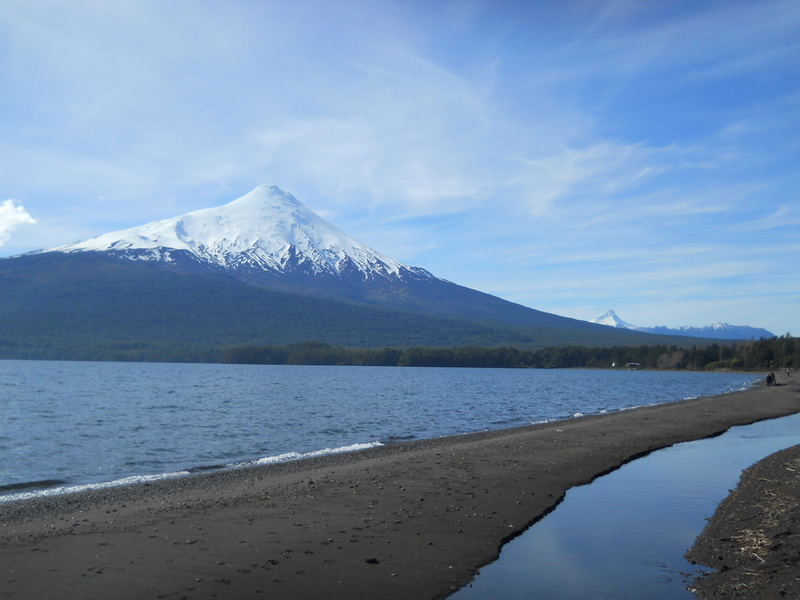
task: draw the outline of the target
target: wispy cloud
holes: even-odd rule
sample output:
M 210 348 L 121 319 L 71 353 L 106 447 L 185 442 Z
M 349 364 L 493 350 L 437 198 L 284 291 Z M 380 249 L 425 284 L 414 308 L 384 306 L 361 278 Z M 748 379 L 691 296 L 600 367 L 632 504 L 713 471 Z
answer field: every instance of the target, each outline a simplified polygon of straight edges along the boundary
M 721 298 L 737 292 L 736 279 L 758 288 L 768 280 L 778 303 L 769 313 L 783 315 L 789 284 L 763 265 L 763 257 L 796 244 L 800 148 L 800 73 L 797 61 L 800 9 L 794 0 L 686 3 L 628 0 L 544 2 L 370 2 L 365 0 L 272 2 L 179 3 L 150 0 L 96 1 L 10 0 L 0 3 L 0 88 L 0 195 L 21 198 L 38 219 L 49 246 L 224 202 L 262 183 L 277 183 L 341 227 L 382 251 L 450 279 L 535 306 L 577 311 L 616 292 L 632 309 L 660 311 L 658 297 L 687 297 L 706 276 Z M 749 274 L 755 265 L 739 247 L 756 253 L 761 275 Z M 731 274 L 726 282 L 712 276 L 713 271 Z M 702 261 L 705 270 L 681 262 Z
M 794 228 L 800 226 L 800 209 L 796 206 L 793 207 L 786 204 L 781 204 L 770 213 L 754 219 L 751 221 L 745 221 L 736 225 L 735 228 L 741 231 L 755 231 L 760 232 L 766 230 L 777 228 L 790 227 Z

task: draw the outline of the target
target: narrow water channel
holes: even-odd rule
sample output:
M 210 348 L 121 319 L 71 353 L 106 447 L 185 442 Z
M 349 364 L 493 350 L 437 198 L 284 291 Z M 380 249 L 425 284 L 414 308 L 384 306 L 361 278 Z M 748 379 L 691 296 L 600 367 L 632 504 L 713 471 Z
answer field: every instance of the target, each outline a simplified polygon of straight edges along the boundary
M 652 453 L 586 485 L 571 489 L 557 509 L 504 547 L 497 561 L 483 568 L 470 585 L 450 596 L 448 600 L 600 600 L 697 600 L 686 587 L 703 569 L 687 562 L 683 557 L 719 504 L 737 484 L 743 469 L 774 452 L 800 443 L 800 414 L 735 428 L 715 438 L 684 443 Z

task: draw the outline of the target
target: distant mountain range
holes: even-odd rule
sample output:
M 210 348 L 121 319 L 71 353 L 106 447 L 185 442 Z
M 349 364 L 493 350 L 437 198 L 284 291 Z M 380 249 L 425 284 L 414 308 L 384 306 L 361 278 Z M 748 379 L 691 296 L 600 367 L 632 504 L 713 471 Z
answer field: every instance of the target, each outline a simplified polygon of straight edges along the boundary
M 590 322 L 620 329 L 663 335 L 676 335 L 708 339 L 745 340 L 776 337 L 773 333 L 761 328 L 732 325 L 725 323 L 715 323 L 702 327 L 683 326 L 678 328 L 668 328 L 664 326 L 650 327 L 638 327 L 621 320 L 612 308 Z
M 100 236 L 85 241 L 0 260 L 0 358 L 116 358 L 162 360 L 204 358 L 196 349 L 252 345 L 282 345 L 311 340 L 350 347 L 508 345 L 531 348 L 564 345 L 602 346 L 665 343 L 688 344 L 685 337 L 666 338 L 642 332 L 609 328 L 532 309 L 436 277 L 423 268 L 408 266 L 367 247 L 315 214 L 291 195 L 274 186 L 261 186 L 228 204 Z

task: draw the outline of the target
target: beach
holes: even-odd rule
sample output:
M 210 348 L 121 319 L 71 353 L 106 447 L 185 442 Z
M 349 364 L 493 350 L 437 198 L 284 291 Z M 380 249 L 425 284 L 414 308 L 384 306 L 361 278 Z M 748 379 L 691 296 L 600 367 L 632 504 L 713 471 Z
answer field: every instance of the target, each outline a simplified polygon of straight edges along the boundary
M 502 545 L 555 508 L 570 487 L 584 484 L 640 456 L 671 444 L 718 435 L 733 426 L 800 412 L 800 394 L 795 384 L 783 380 L 775 387 L 759 386 L 742 392 L 576 418 L 520 428 L 382 446 L 363 451 L 266 466 L 216 472 L 123 487 L 0 504 L 0 598 L 356 598 L 443 598 L 468 582 L 480 567 L 495 559 Z
M 715 597 L 734 598 L 800 598 L 800 472 L 800 446 L 794 446 L 767 457 L 745 471 L 737 487 L 719 506 L 713 517 L 688 553 L 686 558 L 713 568 L 714 572 L 696 581 L 696 594 L 703 600 Z

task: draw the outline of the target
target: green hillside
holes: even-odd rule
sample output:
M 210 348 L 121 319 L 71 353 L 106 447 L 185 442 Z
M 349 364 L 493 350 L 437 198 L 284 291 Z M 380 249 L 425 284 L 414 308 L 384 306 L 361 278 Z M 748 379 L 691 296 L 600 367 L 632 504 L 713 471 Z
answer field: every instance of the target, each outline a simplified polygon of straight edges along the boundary
M 636 345 L 651 343 L 697 343 L 701 341 L 642 334 L 599 326 L 585 327 L 533 326 L 475 319 L 449 317 L 398 310 L 386 310 L 371 306 L 266 290 L 220 274 L 189 273 L 152 263 L 121 263 L 95 253 L 30 255 L 0 260 L 0 358 L 195 360 L 214 359 L 217 350 L 235 346 L 260 345 L 284 345 L 312 340 L 340 346 L 365 348 L 426 346 L 433 347 L 479 346 L 512 346 L 520 348 L 573 345 L 587 346 Z

